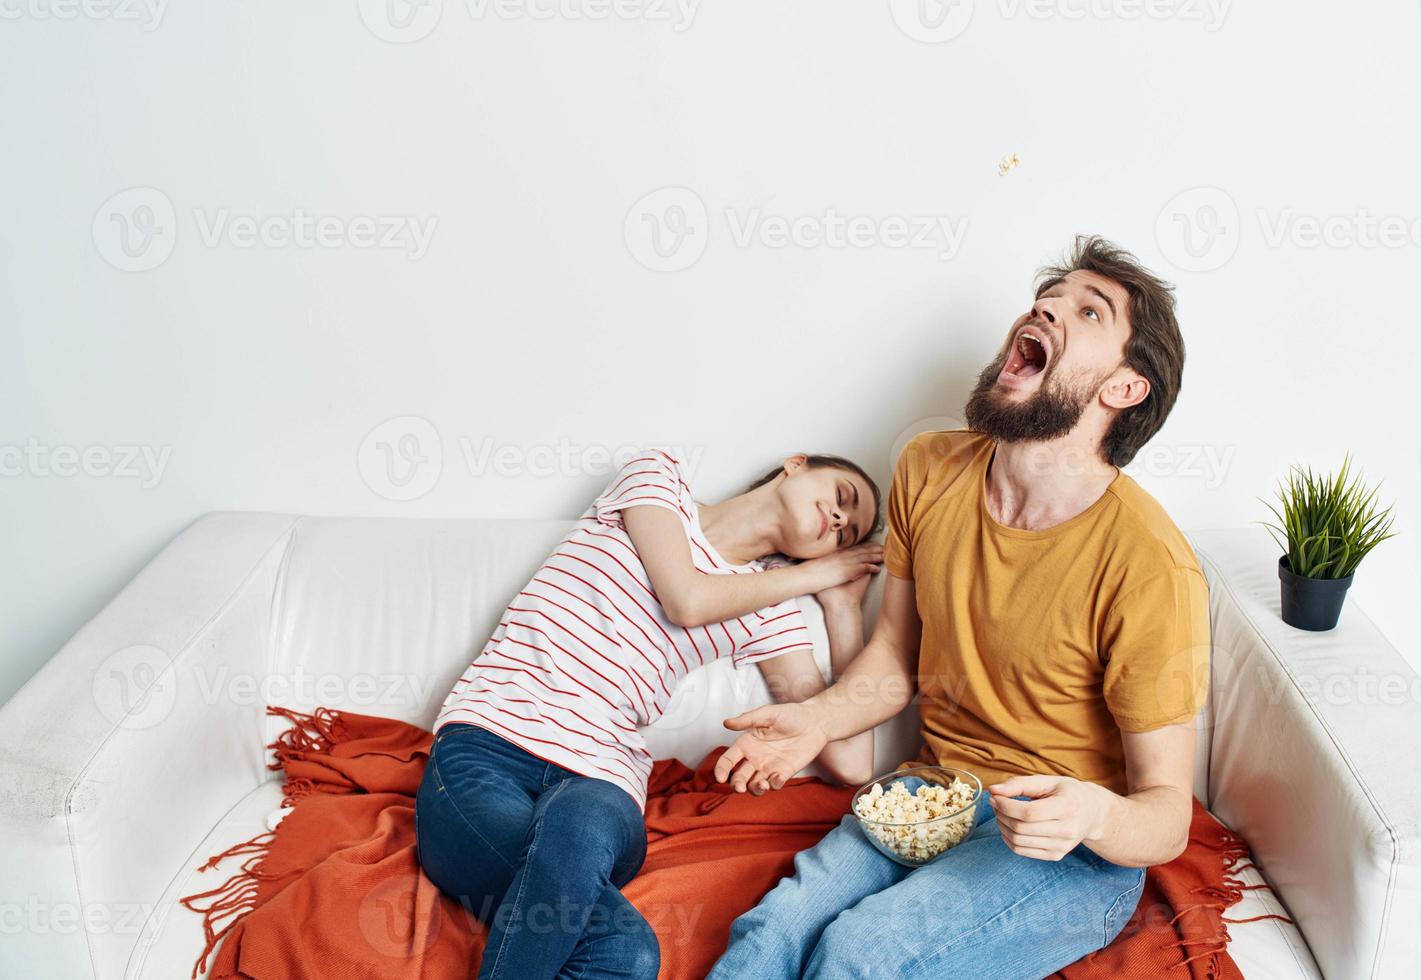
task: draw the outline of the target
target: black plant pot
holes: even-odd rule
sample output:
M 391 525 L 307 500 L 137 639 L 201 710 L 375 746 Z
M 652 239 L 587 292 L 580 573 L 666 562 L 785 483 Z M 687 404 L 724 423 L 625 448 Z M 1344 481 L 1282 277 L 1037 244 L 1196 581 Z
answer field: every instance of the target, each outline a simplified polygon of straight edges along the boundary
M 1278 572 L 1281 583 L 1281 611 L 1284 622 L 1297 628 L 1312 631 L 1327 631 L 1336 627 L 1347 591 L 1353 581 L 1353 575 L 1338 579 L 1312 579 L 1292 573 L 1286 554 L 1279 559 Z

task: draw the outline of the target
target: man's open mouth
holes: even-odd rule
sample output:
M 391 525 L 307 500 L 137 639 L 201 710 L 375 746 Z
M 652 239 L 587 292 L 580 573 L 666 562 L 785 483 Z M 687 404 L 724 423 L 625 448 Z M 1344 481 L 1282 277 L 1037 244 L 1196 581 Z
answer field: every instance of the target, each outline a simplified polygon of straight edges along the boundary
M 1030 328 L 1024 328 L 1018 333 L 1010 355 L 1003 369 L 1003 373 L 1022 379 L 1030 378 L 1044 371 L 1049 361 L 1050 354 L 1046 341 L 1037 333 Z

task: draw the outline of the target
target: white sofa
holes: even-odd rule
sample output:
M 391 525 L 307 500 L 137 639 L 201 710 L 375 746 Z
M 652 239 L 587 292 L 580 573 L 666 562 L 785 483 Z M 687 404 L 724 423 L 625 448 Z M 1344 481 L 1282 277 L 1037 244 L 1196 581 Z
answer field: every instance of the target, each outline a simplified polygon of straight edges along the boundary
M 0 710 L 0 839 L 1 977 L 185 978 L 202 943 L 199 916 L 176 904 L 177 897 L 216 886 L 238 862 L 199 875 L 194 869 L 210 855 L 261 831 L 281 799 L 264 747 L 286 723 L 263 713 L 267 701 L 307 710 L 323 704 L 430 725 L 446 692 L 491 631 L 499 614 L 571 522 L 336 518 L 231 512 L 208 514 L 183 532 Z M 1214 651 L 1211 702 L 1200 717 L 1196 792 L 1222 820 L 1246 836 L 1272 890 L 1249 891 L 1235 918 L 1287 910 L 1298 928 L 1273 920 L 1232 926 L 1232 953 L 1248 978 L 1416 976 L 1421 962 L 1421 681 L 1353 604 L 1333 633 L 1306 635 L 1279 621 L 1274 545 L 1261 529 L 1191 534 L 1210 581 Z M 670 713 L 649 735 L 654 755 L 694 762 L 727 737 L 720 720 L 768 698 L 757 672 L 718 663 L 687 681 Z M 879 729 L 878 769 L 885 770 L 915 748 L 915 718 L 905 715 Z M 817 604 L 804 600 L 824 658 L 827 646 Z

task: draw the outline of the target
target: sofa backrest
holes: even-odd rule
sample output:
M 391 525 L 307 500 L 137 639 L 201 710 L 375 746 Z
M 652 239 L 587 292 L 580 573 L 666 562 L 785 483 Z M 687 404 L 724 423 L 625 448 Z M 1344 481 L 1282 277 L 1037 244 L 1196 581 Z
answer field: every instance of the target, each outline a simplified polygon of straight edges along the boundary
M 402 719 L 428 728 L 451 687 L 494 630 L 503 610 L 571 525 L 569 521 L 303 517 L 294 528 L 274 590 L 270 650 L 273 673 L 288 690 L 290 702 L 303 708 L 318 704 Z

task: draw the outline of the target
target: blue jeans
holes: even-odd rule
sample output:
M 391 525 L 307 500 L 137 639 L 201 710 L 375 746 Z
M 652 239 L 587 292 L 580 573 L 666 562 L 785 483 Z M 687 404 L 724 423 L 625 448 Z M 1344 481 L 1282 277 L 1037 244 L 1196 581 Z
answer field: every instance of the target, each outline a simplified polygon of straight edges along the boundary
M 617 978 L 654 979 L 660 962 L 658 938 L 646 920 L 618 890 L 636 875 L 645 858 L 647 844 L 643 814 L 626 791 L 607 781 L 583 776 L 541 759 L 485 729 L 462 723 L 447 723 L 437 731 L 415 805 L 416 852 L 426 877 L 490 927 L 479 978 L 515 980 Z
M 757 906 L 734 920 L 728 949 L 713 968 L 708 980 L 940 976 L 1040 979 L 1110 943 L 1123 928 L 1138 903 L 1144 885 L 1144 869 L 1122 867 L 1102 859 L 1081 844 L 1056 863 L 1017 855 L 1002 841 L 988 796 L 978 806 L 976 826 L 961 843 L 933 863 L 915 869 L 897 864 L 874 848 L 851 813 L 817 845 L 796 855 L 793 876 L 782 879 Z

